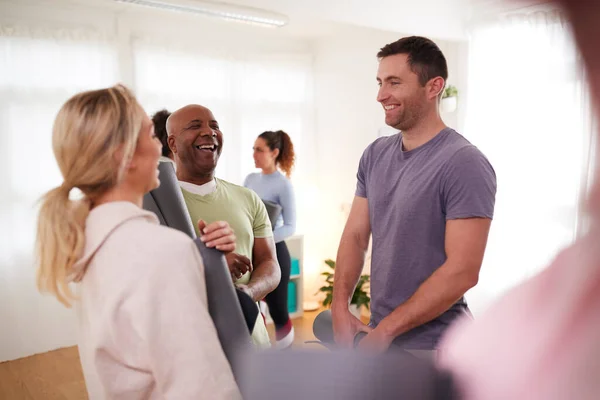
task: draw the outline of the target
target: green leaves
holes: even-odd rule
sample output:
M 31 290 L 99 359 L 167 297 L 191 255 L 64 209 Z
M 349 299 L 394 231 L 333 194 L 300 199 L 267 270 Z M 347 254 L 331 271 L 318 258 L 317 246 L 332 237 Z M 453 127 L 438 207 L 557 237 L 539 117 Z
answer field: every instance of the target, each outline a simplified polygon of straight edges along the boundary
M 355 304 L 359 309 L 364 306 L 369 310 L 370 302 L 370 298 L 366 291 L 370 281 L 370 276 L 365 274 L 360 276 L 359 280 L 356 287 L 351 300 L 351 304 Z M 325 308 L 331 305 L 333 294 L 333 284 L 334 272 L 325 271 L 321 273 L 321 276 L 325 276 L 326 285 L 319 288 L 317 293 L 321 292 L 326 294 L 322 303 Z M 335 260 L 328 259 L 323 262 L 333 271 L 335 270 Z
M 359 279 L 358 283 L 352 297 L 351 304 L 356 304 L 359 309 L 362 305 L 369 309 L 370 299 L 368 295 L 365 290 L 367 288 L 370 281 L 370 275 L 361 275 Z
M 442 97 L 443 98 L 453 97 L 457 97 L 458 93 L 458 91 L 456 87 L 452 85 L 448 85 L 445 89 L 443 94 Z

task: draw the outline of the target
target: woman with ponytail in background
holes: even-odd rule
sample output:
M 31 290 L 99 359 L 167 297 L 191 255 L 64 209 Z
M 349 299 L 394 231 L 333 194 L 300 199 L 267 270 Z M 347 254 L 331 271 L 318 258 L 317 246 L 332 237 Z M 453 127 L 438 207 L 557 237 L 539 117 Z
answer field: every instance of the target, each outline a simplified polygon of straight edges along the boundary
M 60 186 L 48 192 L 42 200 L 37 229 L 38 286 L 41 291 L 51 293 L 68 308 L 74 302 L 77 306 L 79 354 L 90 399 L 189 399 L 212 398 L 227 399 L 240 397 L 231 369 L 222 351 L 215 328 L 208 312 L 203 263 L 193 241 L 183 233 L 160 225 L 155 214 L 141 209 L 143 194 L 159 186 L 157 167 L 162 147 L 154 134 L 153 124 L 129 90 L 120 86 L 77 94 L 63 105 L 55 120 L 52 139 L 53 150 L 64 181 Z M 235 239 L 228 225 L 219 222 L 206 226 L 201 220 L 199 224 L 208 245 L 226 251 L 234 251 Z M 83 196 L 78 200 L 70 200 L 71 191 L 76 188 Z M 77 282 L 78 296 L 74 295 L 69 285 Z
M 293 187 L 289 179 L 295 160 L 293 144 L 288 134 L 280 130 L 278 131 L 267 131 L 259 135 L 253 147 L 255 166 L 261 169 L 261 172 L 248 175 L 244 182 L 244 186 L 256 192 L 261 199 L 279 204 L 282 208 L 282 212 L 274 226 L 274 240 L 276 244 L 276 252 L 281 271 L 281 279 L 278 287 L 265 298 L 267 304 L 276 329 L 277 348 L 286 348 L 292 344 L 294 337 L 294 329 L 288 313 L 288 284 L 290 279 L 291 259 L 285 240 L 294 234 L 296 225 L 296 211 Z M 281 173 L 278 168 L 286 174 Z

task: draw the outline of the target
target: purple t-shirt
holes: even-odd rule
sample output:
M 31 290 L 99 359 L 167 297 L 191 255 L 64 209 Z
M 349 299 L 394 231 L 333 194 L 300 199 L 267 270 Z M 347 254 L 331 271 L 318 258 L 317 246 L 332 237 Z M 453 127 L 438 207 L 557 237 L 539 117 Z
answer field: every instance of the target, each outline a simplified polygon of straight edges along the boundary
M 371 283 L 371 325 L 375 326 L 398 306 L 412 296 L 418 288 L 446 259 L 444 240 L 447 220 L 475 217 L 493 218 L 496 189 L 496 179 L 494 170 L 484 155 L 461 135 L 450 128 L 446 128 L 427 143 L 410 151 L 402 151 L 402 134 L 377 139 L 365 150 L 359 164 L 356 195 L 368 199 L 369 215 L 372 233 Z M 445 330 L 454 319 L 468 311 L 466 301 L 462 298 L 438 318 L 401 335 L 394 342 L 408 349 L 434 349 Z

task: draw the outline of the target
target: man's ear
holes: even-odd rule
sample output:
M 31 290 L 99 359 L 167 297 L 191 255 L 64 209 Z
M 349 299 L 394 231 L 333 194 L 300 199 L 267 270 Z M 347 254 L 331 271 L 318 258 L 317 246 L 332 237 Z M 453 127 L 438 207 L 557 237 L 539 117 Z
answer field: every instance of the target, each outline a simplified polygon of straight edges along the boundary
M 445 80 L 441 77 L 437 77 L 432 79 L 427 83 L 428 89 L 428 97 L 431 99 L 439 98 L 445 87 Z
M 167 143 L 171 151 L 175 154 L 177 153 L 177 149 L 175 140 L 174 135 L 169 135 L 167 138 Z

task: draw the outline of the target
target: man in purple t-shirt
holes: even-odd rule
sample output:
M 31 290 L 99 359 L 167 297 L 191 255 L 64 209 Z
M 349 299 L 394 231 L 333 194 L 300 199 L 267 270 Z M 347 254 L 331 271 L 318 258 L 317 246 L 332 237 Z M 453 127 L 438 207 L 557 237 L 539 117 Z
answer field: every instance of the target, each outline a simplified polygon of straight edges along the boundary
M 411 350 L 433 350 L 446 329 L 455 318 L 468 311 L 463 294 L 477 283 L 494 209 L 496 189 L 495 172 L 485 156 L 462 136 L 444 124 L 439 113 L 439 103 L 448 75 L 445 57 L 435 43 L 423 37 L 406 37 L 383 47 L 377 56 L 380 60 L 377 78 L 380 87 L 377 99 L 384 107 L 386 124 L 402 131 L 396 135 L 377 139 L 365 151 L 359 163 L 356 193 L 338 250 L 332 313 L 335 340 L 339 345 L 351 346 L 355 335 L 360 331 L 368 333 L 360 342 L 359 347 L 381 352 L 386 350 L 392 343 Z M 362 269 L 371 233 L 372 237 L 371 283 L 372 311 L 371 321 L 368 327 L 349 313 L 348 303 Z

